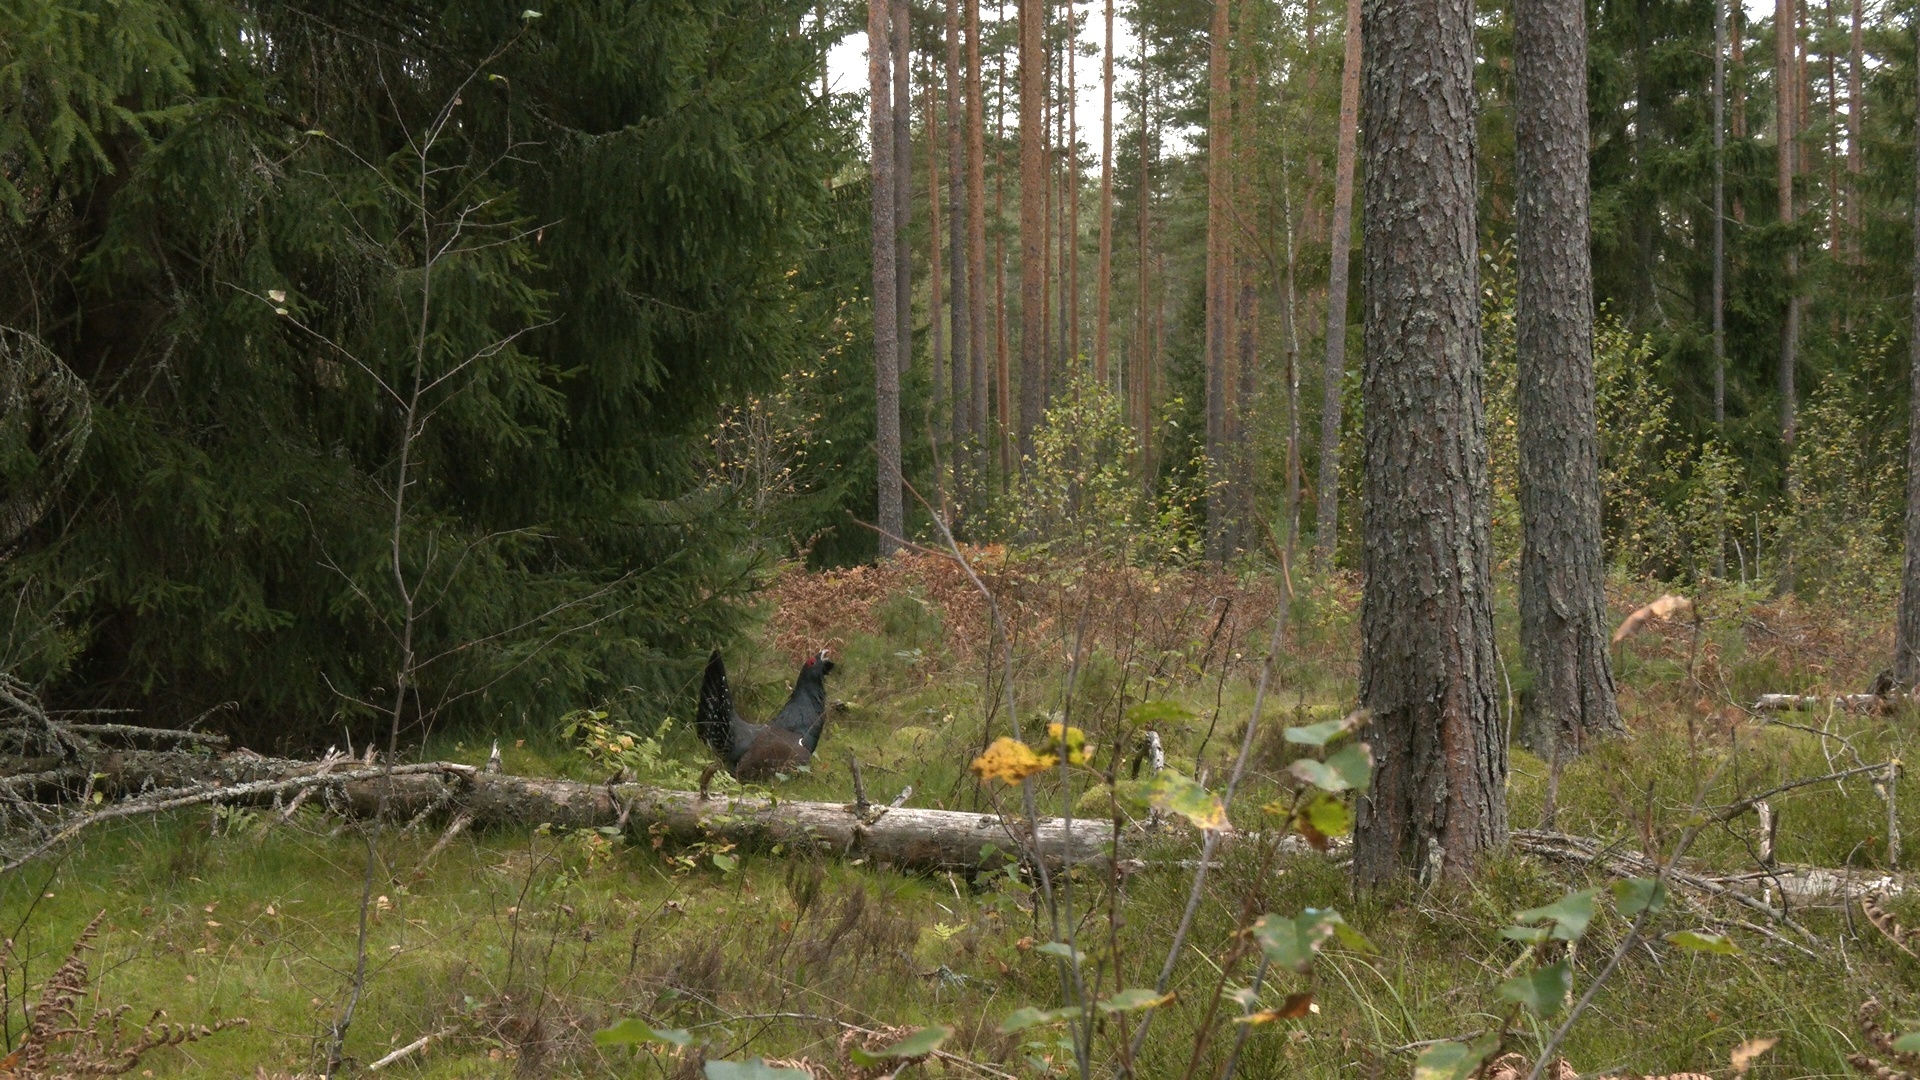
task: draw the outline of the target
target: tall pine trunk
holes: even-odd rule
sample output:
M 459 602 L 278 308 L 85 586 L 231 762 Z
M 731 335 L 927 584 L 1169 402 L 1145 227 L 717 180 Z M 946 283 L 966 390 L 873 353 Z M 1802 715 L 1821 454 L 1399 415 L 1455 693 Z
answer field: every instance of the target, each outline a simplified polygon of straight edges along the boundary
M 1228 41 L 1230 0 L 1213 0 L 1209 69 L 1209 103 L 1207 167 L 1205 389 L 1206 527 L 1205 552 L 1208 559 L 1221 562 L 1228 554 L 1230 497 L 1227 489 L 1230 482 L 1226 420 L 1226 361 L 1232 333 L 1232 310 L 1236 300 L 1231 289 L 1229 225 L 1231 118 Z
M 1019 35 L 1020 298 L 1022 323 L 1020 346 L 1020 403 L 1018 423 L 1019 469 L 1024 473 L 1043 402 L 1045 347 L 1045 264 L 1047 247 L 1045 134 L 1045 59 L 1043 45 L 1047 0 L 1020 0 Z
M 1795 218 L 1794 182 L 1797 171 L 1796 147 L 1800 70 L 1797 56 L 1794 0 L 1776 0 L 1775 17 L 1776 59 L 1776 150 L 1778 213 L 1781 225 L 1791 227 Z M 1798 293 L 1798 244 L 1790 241 L 1783 263 L 1787 294 L 1777 367 L 1781 439 L 1789 513 L 1796 499 L 1797 479 L 1792 460 L 1797 429 L 1796 378 L 1800 309 Z M 1790 531 L 1782 530 L 1777 546 L 1781 562 L 1779 585 L 1783 593 L 1794 589 L 1794 556 Z
M 984 495 L 986 468 L 985 441 L 988 436 L 988 374 L 986 358 L 986 251 L 984 156 L 984 105 L 981 68 L 979 0 L 965 0 L 967 25 L 967 70 L 966 103 L 967 113 L 966 178 L 969 327 L 968 362 L 972 399 L 969 415 L 974 474 L 983 479 L 979 490 Z
M 1516 300 L 1519 490 L 1524 539 L 1520 569 L 1521 640 L 1533 681 L 1523 698 L 1518 733 L 1523 744 L 1551 762 L 1580 751 L 1589 741 L 1623 733 L 1609 660 L 1593 356 L 1593 291 L 1589 238 L 1588 123 L 1584 0 L 1515 0 L 1513 11 L 1517 283 Z
M 1136 418 L 1141 457 L 1141 477 L 1144 489 L 1151 491 L 1155 464 L 1152 425 L 1151 371 L 1153 322 L 1150 307 L 1152 262 L 1150 238 L 1152 199 L 1151 175 L 1152 148 L 1149 121 L 1150 90 L 1146 27 L 1144 19 L 1137 16 L 1139 87 L 1139 166 L 1137 224 L 1137 320 L 1136 337 L 1137 391 Z
M 965 147 L 967 126 L 962 105 L 961 80 L 961 0 L 947 0 L 945 73 L 947 117 L 946 150 L 948 161 L 951 362 L 949 383 L 951 406 L 950 453 L 954 490 L 965 498 L 969 481 L 968 450 L 972 432 L 970 354 L 971 349 L 970 264 L 968 253 Z M 939 223 L 936 217 L 933 231 L 938 232 Z
M 1006 299 L 1006 245 L 1004 221 L 1005 201 L 1004 133 L 1006 90 L 1005 56 L 1003 51 L 996 59 L 995 217 L 997 224 L 995 238 L 996 370 L 995 375 L 996 415 L 999 426 L 998 448 L 1003 491 L 1010 486 L 1014 470 L 1013 448 L 1017 424 L 1013 415 L 1010 349 Z M 997 9 L 998 24 L 1005 26 L 1004 1 Z
M 943 263 L 940 230 L 939 154 L 942 150 L 936 108 L 934 80 L 929 76 L 925 89 L 923 122 L 927 140 L 928 157 L 929 235 L 929 299 L 930 387 L 932 400 L 931 437 L 938 442 L 941 428 L 936 418 L 944 401 L 943 392 L 945 333 L 941 318 L 943 307 Z M 936 472 L 936 484 L 941 481 Z
M 896 296 L 895 198 L 889 4 L 876 2 L 869 5 L 868 40 L 870 105 L 872 293 L 873 340 L 876 381 L 876 450 L 878 457 L 878 549 L 882 558 L 892 555 L 903 532 L 899 382 L 899 341 Z
M 1712 90 L 1714 175 L 1712 203 L 1713 220 L 1711 301 L 1712 307 L 1712 343 L 1714 370 L 1713 411 L 1715 438 L 1724 440 L 1727 365 L 1725 329 L 1726 265 L 1725 221 L 1725 151 L 1727 90 L 1726 69 L 1728 42 L 1728 8 L 1735 0 L 1713 0 L 1715 7 L 1715 53 Z M 1726 577 L 1724 492 L 1716 500 L 1716 539 L 1713 572 L 1717 578 Z
M 1242 63 L 1233 125 L 1234 129 L 1233 191 L 1230 200 L 1228 241 L 1235 274 L 1235 386 L 1231 417 L 1233 476 L 1229 514 L 1230 549 L 1248 550 L 1257 544 L 1255 531 L 1253 463 L 1253 411 L 1257 374 L 1257 298 L 1253 239 L 1245 234 L 1240 215 L 1253 206 L 1251 178 L 1257 119 L 1254 102 L 1256 90 L 1252 44 L 1254 20 L 1251 5 L 1243 6 L 1239 30 Z M 1286 183 L 1284 162 L 1281 183 Z
M 1080 315 L 1079 240 L 1080 182 L 1078 145 L 1076 68 L 1078 23 L 1077 4 L 1069 0 L 1067 7 L 1067 82 L 1066 133 L 1063 143 L 1066 167 L 1063 186 L 1064 296 L 1062 307 L 1064 331 L 1063 336 L 1065 363 L 1063 373 L 1068 380 L 1076 379 L 1080 370 Z
M 1345 49 L 1337 138 L 1335 186 L 1330 233 L 1330 272 L 1327 302 L 1316 526 L 1316 547 L 1321 565 L 1331 568 L 1337 543 L 1340 437 L 1345 360 L 1353 196 L 1360 90 L 1362 47 L 1362 0 L 1346 0 Z
M 1102 118 L 1103 132 L 1099 220 L 1099 254 L 1098 258 L 1094 365 L 1096 382 L 1103 387 L 1108 385 L 1109 362 L 1112 240 L 1113 92 L 1114 0 L 1105 0 L 1105 32 L 1103 52 L 1103 99 Z
M 1920 132 L 1916 132 L 1916 184 L 1913 213 L 1914 233 L 1914 293 L 1912 302 L 1910 344 L 1910 392 L 1908 470 L 1906 490 L 1904 571 L 1897 620 L 1894 666 L 1895 679 L 1909 690 L 1920 683 Z M 1920 25 L 1916 25 L 1916 45 L 1920 45 Z
M 895 300 L 899 347 L 899 369 L 903 376 L 910 367 L 913 348 L 910 230 L 912 193 L 911 156 L 910 16 L 911 0 L 892 0 L 892 38 L 893 58 L 892 73 L 894 97 L 893 126 L 895 271 L 897 280 Z
M 1368 0 L 1363 13 L 1365 109 L 1364 356 L 1363 383 L 1366 496 L 1363 501 L 1364 573 L 1360 698 L 1372 715 L 1365 731 L 1376 761 L 1372 788 L 1359 800 L 1352 865 L 1358 883 L 1376 883 L 1402 874 L 1465 873 L 1506 840 L 1506 749 L 1497 705 L 1489 556 L 1490 508 L 1479 320 L 1475 173 L 1474 5 L 1472 0 Z
M 1848 238 L 1848 253 L 1851 261 L 1858 261 L 1861 253 L 1863 216 L 1862 211 L 1862 111 L 1864 100 L 1862 90 L 1863 66 L 1863 0 L 1852 0 L 1849 51 L 1848 81 L 1847 156 L 1848 186 L 1846 200 L 1849 227 Z

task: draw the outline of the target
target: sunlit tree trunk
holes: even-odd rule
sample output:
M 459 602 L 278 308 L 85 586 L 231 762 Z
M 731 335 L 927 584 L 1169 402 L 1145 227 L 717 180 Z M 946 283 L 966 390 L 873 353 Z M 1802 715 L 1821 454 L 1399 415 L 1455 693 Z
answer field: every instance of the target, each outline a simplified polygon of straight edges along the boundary
M 1847 170 L 1849 175 L 1847 192 L 1848 232 L 1848 247 L 1850 258 L 1857 262 L 1860 258 L 1862 239 L 1862 176 L 1863 162 L 1861 141 L 1863 136 L 1863 5 L 1862 0 L 1852 0 L 1848 67 Z
M 1316 528 L 1316 547 L 1321 564 L 1331 567 L 1337 542 L 1340 437 L 1345 360 L 1353 193 L 1358 125 L 1362 47 L 1362 0 L 1347 0 L 1345 49 L 1337 139 L 1335 185 L 1330 232 L 1330 271 L 1327 304 Z
M 925 87 L 923 123 L 927 138 L 928 158 L 929 232 L 929 309 L 930 377 L 933 413 L 936 418 L 943 403 L 943 378 L 945 374 L 945 333 L 941 318 L 943 307 L 943 263 L 940 230 L 939 156 L 942 148 L 936 111 L 934 79 L 929 78 Z M 933 420 L 934 437 L 938 439 L 939 423 Z M 953 486 L 958 491 L 958 475 Z
M 1796 119 L 1801 115 L 1797 92 L 1800 81 L 1796 42 L 1796 24 L 1793 0 L 1776 0 L 1775 16 L 1777 117 L 1776 148 L 1778 214 L 1782 225 L 1791 227 L 1795 218 L 1794 183 L 1796 172 Z M 1777 368 L 1781 436 L 1789 507 L 1796 500 L 1796 477 L 1792 461 L 1797 428 L 1796 375 L 1800 317 L 1798 244 L 1790 244 L 1783 260 L 1787 296 Z M 1790 593 L 1794 586 L 1793 549 L 1790 533 L 1782 530 L 1777 546 L 1780 553 L 1780 589 Z
M 1367 0 L 1363 12 L 1364 71 L 1365 278 L 1363 591 L 1360 698 L 1372 715 L 1365 732 L 1376 760 L 1372 787 L 1358 802 L 1352 866 L 1358 883 L 1379 882 L 1402 874 L 1465 873 L 1506 840 L 1506 748 L 1497 707 L 1489 555 L 1490 509 L 1480 347 L 1475 174 L 1474 5 L 1471 0 Z
M 1523 698 L 1518 733 L 1523 744 L 1549 761 L 1579 752 L 1588 742 L 1623 733 L 1610 665 L 1601 537 L 1601 494 L 1593 360 L 1593 294 L 1589 232 L 1588 126 L 1584 0 L 1515 0 L 1513 9 L 1517 283 L 1515 333 L 1518 387 L 1519 492 L 1524 538 L 1520 570 L 1521 642 L 1533 679 Z
M 1010 485 L 1014 469 L 1013 448 L 1017 423 L 1013 415 L 1009 332 L 1006 317 L 1006 245 L 1004 231 L 1005 172 L 1004 161 L 1004 132 L 1006 89 L 1005 57 L 1003 52 L 996 62 L 995 218 L 1000 225 L 996 229 L 995 242 L 996 364 L 995 380 L 996 414 L 999 424 L 999 451 L 1002 488 Z M 998 8 L 998 23 L 1005 24 L 1004 2 Z
M 899 382 L 900 369 L 897 306 L 895 199 L 889 3 L 871 3 L 867 28 L 869 40 L 871 237 L 873 269 L 872 311 L 877 423 L 879 553 L 883 558 L 892 555 L 903 532 Z
M 1150 286 L 1152 270 L 1150 221 L 1153 203 L 1151 181 L 1152 143 L 1149 121 L 1150 89 L 1146 26 L 1143 19 L 1138 19 L 1136 25 L 1139 77 L 1139 166 L 1137 228 L 1137 301 L 1136 356 L 1138 388 L 1136 420 L 1142 460 L 1141 465 L 1142 482 L 1150 491 L 1154 470 L 1154 446 L 1152 438 L 1152 347 L 1153 327 Z

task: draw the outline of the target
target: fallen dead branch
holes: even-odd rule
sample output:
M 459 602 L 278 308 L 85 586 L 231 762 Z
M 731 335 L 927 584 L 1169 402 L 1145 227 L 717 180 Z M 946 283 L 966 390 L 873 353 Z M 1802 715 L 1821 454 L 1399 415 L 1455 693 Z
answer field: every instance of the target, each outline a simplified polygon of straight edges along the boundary
M 1821 711 L 1831 708 L 1842 712 L 1866 714 L 1883 714 L 1892 712 L 1903 702 L 1900 695 L 1862 694 L 1820 695 L 1762 694 L 1755 701 L 1754 710 L 1760 712 L 1805 711 Z

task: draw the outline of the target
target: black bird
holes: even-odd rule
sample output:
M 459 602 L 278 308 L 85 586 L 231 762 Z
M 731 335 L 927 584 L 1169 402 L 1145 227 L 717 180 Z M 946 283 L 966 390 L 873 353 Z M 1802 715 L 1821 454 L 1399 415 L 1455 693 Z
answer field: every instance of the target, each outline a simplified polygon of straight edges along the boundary
M 758 782 L 808 763 L 823 731 L 826 709 L 824 678 L 835 666 L 824 649 L 808 659 L 802 667 L 788 701 L 767 725 L 747 723 L 735 709 L 720 652 L 714 651 L 705 672 L 696 718 L 697 731 L 703 740 L 718 753 L 729 772 L 738 779 Z

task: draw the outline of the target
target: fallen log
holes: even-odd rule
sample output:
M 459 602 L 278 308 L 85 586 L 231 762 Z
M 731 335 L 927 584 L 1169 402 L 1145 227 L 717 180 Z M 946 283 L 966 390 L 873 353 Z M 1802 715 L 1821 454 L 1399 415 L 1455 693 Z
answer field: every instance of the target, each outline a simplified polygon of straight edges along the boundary
M 1822 711 L 1830 708 L 1844 712 L 1870 714 L 1889 713 L 1902 702 L 1898 695 L 1856 694 L 1824 695 L 1762 694 L 1756 699 L 1754 710 L 1758 712 L 1781 711 Z
M 269 758 L 242 752 L 213 757 L 202 752 L 128 750 L 111 754 L 91 771 L 61 768 L 0 779 L 0 794 L 29 798 L 57 793 L 71 798 L 85 782 L 115 802 L 74 815 L 6 864 L 10 869 L 98 823 L 200 805 L 268 805 L 322 789 L 333 793 L 331 804 L 359 816 L 383 812 L 393 819 L 443 813 L 463 826 L 549 824 L 570 829 L 613 828 L 689 841 L 714 840 L 826 850 L 838 856 L 887 863 L 906 869 L 974 871 L 1037 856 L 1056 866 L 1106 859 L 1114 835 L 1110 821 L 1043 818 L 1030 829 L 1027 820 L 980 813 L 780 799 L 777 795 L 712 795 L 632 784 L 606 784 L 499 774 L 445 761 L 392 766 Z

